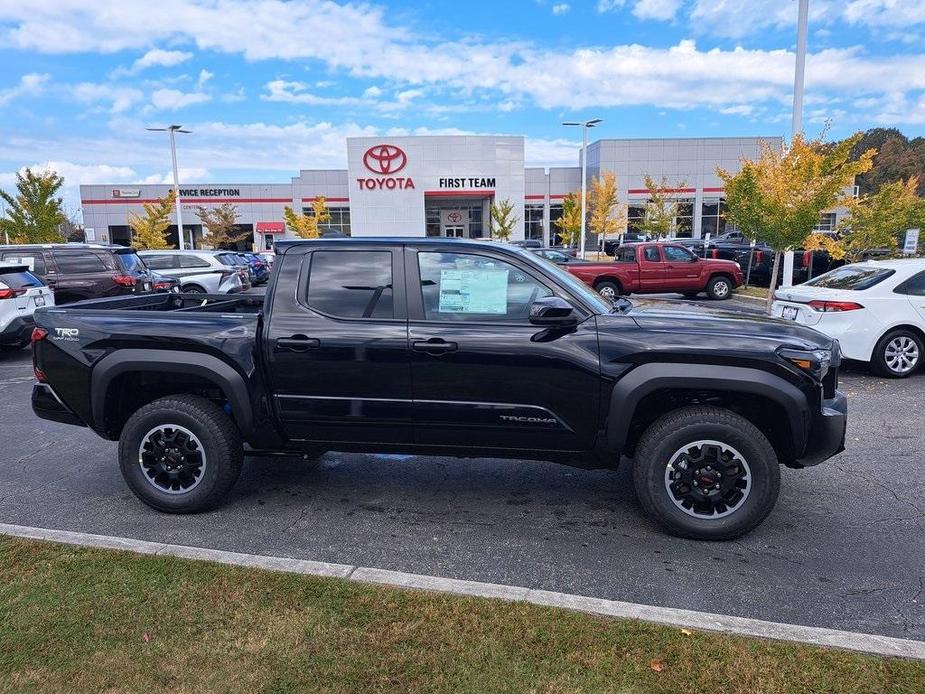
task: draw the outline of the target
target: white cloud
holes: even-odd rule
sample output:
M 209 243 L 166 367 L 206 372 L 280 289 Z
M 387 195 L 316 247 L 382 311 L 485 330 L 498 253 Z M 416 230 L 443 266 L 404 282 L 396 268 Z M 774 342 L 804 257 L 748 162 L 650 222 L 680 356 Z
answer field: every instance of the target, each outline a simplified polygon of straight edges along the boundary
M 118 114 L 126 111 L 143 100 L 143 93 L 135 88 L 85 82 L 75 85 L 70 88 L 71 93 L 78 101 L 89 104 L 95 104 L 101 102 L 107 103 L 110 111 Z
M 202 182 L 208 181 L 212 178 L 209 170 L 203 167 L 178 167 L 178 177 L 181 182 L 191 182 L 189 181 Z M 173 177 L 172 170 L 162 173 L 154 173 L 132 182 L 143 184 L 173 184 Z
M 80 206 L 79 185 L 132 182 L 137 173 L 130 167 L 106 164 L 82 164 L 60 159 L 53 159 L 33 163 L 18 170 L 19 174 L 24 172 L 27 167 L 36 172 L 46 172 L 53 171 L 65 179 L 60 193 L 65 202 L 65 208 L 75 210 Z M 16 172 L 0 173 L 0 188 L 12 190 L 16 182 Z
M 246 99 L 246 93 L 244 87 L 239 87 L 237 90 L 223 94 L 221 97 L 221 101 L 228 103 L 235 103 L 243 101 Z
M 383 94 L 383 90 L 377 86 L 372 86 L 363 91 L 363 96 L 367 98 L 374 99 L 379 97 Z
M 211 100 L 211 96 L 201 92 L 185 92 L 175 89 L 158 89 L 153 92 L 151 96 L 151 103 L 154 108 L 160 110 L 176 110 L 193 105 L 207 102 Z
M 21 76 L 17 85 L 9 88 L 0 90 L 0 105 L 4 105 L 21 96 L 34 96 L 42 93 L 50 78 L 50 74 L 40 73 L 28 73 Z
M 268 82 L 265 86 L 269 93 L 261 95 L 261 99 L 268 101 L 302 104 L 335 106 L 354 105 L 362 103 L 362 99 L 355 97 L 332 97 L 320 96 L 308 91 L 308 85 L 298 81 L 290 81 L 279 79 Z
M 420 89 L 408 89 L 400 92 L 396 94 L 396 98 L 399 104 L 404 105 L 410 104 L 411 101 L 424 95 L 424 91 Z
M 843 5 L 844 18 L 851 23 L 873 26 L 885 26 L 903 28 L 916 24 L 925 23 L 925 3 L 920 0 L 852 0 Z
M 198 76 L 197 81 L 197 86 L 200 90 L 215 74 L 205 69 L 201 69 Z
M 552 6 L 551 10 L 553 15 L 561 15 L 567 13 L 570 9 L 570 5 L 567 3 L 557 3 Z
M 192 53 L 181 51 L 157 49 L 151 49 L 133 63 L 132 68 L 132 72 L 138 72 L 153 66 L 172 67 L 188 60 L 192 57 Z
M 625 0 L 598 0 L 596 7 L 597 13 L 605 13 L 623 7 L 625 4 Z
M 673 20 L 681 4 L 681 0 L 638 0 L 635 4 L 632 11 L 635 16 L 641 19 L 649 19 L 666 21 Z

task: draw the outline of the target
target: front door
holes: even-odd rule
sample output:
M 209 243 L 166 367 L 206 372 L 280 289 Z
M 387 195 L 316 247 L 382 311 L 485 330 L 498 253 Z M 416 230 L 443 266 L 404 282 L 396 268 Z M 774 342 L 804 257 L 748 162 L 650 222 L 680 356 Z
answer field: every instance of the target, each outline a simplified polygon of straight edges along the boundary
M 401 247 L 351 244 L 350 249 L 321 246 L 294 248 L 281 257 L 265 341 L 271 392 L 284 430 L 290 439 L 317 442 L 412 443 L 411 387 Z
M 589 315 L 573 328 L 542 329 L 529 323 L 529 308 L 534 299 L 555 294 L 567 296 L 526 261 L 476 251 L 458 252 L 451 247 L 428 245 L 406 249 L 406 266 L 416 442 L 424 445 L 457 446 L 468 451 L 481 448 L 585 451 L 592 447 L 597 429 L 600 377 L 595 318 Z
M 662 248 L 665 257 L 666 267 L 666 287 L 673 291 L 688 291 L 702 289 L 701 282 L 701 270 L 697 256 L 690 251 L 680 246 L 671 246 L 667 245 Z
M 444 226 L 444 236 L 448 238 L 464 238 L 464 227 L 460 225 L 455 225 L 453 226 Z

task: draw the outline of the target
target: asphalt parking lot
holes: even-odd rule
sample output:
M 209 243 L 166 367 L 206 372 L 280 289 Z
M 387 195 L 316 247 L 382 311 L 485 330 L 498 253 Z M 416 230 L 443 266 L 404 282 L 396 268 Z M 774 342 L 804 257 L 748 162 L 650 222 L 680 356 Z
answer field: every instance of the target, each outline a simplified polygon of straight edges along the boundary
M 851 401 L 847 452 L 813 469 L 783 471 L 781 496 L 775 511 L 758 530 L 737 542 L 701 543 L 668 537 L 642 515 L 633 493 L 628 469 L 588 472 L 546 463 L 329 453 L 312 463 L 286 459 L 249 459 L 229 502 L 214 512 L 195 516 L 164 516 L 139 503 L 124 485 L 116 464 L 116 444 L 100 440 L 90 431 L 36 419 L 28 406 L 32 377 L 29 350 L 0 354 L 0 522 L 113 535 L 237 551 L 312 559 L 538 588 L 650 604 L 925 640 L 925 415 L 922 411 L 925 372 L 899 382 L 872 377 L 863 366 L 848 365 L 840 385 Z

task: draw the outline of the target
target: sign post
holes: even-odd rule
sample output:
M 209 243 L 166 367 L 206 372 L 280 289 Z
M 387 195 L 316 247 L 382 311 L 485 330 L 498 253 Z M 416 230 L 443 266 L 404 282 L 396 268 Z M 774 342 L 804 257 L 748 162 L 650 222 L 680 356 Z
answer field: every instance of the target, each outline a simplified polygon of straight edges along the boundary
M 750 246 L 748 263 L 745 284 L 745 288 L 749 288 L 750 277 L 753 261 L 754 255 L 754 251 L 756 243 L 755 239 L 750 240 Z

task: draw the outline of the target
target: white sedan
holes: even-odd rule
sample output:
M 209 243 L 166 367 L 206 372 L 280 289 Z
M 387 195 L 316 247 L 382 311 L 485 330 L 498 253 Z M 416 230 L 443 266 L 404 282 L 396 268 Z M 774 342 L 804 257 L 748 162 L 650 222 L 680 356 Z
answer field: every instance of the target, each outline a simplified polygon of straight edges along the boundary
M 843 266 L 819 276 L 801 285 L 777 289 L 772 307 L 772 315 L 804 324 L 838 340 L 844 357 L 869 362 L 877 373 L 890 377 L 905 377 L 911 375 L 925 360 L 925 259 L 907 259 L 903 260 L 871 261 Z

